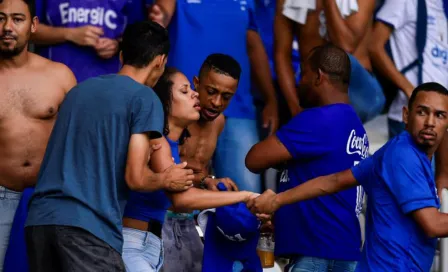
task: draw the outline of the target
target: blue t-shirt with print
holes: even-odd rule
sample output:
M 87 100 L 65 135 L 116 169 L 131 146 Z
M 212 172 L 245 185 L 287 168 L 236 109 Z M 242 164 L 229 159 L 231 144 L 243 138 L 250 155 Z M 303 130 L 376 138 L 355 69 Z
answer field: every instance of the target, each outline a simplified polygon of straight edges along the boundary
M 369 145 L 367 135 L 360 120 L 351 106 L 347 104 L 334 104 L 325 106 L 308 109 L 295 116 L 289 123 L 279 129 L 276 135 L 289 152 L 293 158 L 287 163 L 287 168 L 282 174 L 278 189 L 281 192 L 291 189 L 305 182 L 317 177 L 332 174 L 352 167 L 368 156 Z M 275 235 L 276 241 L 275 254 L 281 256 L 294 255 L 350 261 L 355 261 L 359 259 L 361 251 L 361 236 L 358 218 L 362 206 L 363 192 L 360 186 L 330 195 L 321 197 L 284 206 L 275 213 Z
M 75 28 L 89 25 L 99 27 L 103 29 L 105 38 L 116 39 L 120 37 L 124 31 L 126 25 L 134 22 L 141 21 L 146 19 L 145 0 L 91 0 L 87 1 L 83 0 L 36 0 L 36 14 L 41 22 L 47 25 L 54 27 Z M 65 42 L 48 46 L 41 45 L 36 47 L 37 53 L 54 61 L 63 63 L 69 67 L 73 72 L 78 82 L 80 82 L 88 78 L 118 72 L 121 65 L 119 59 L 118 54 L 109 59 L 104 59 L 98 56 L 96 50 L 92 47 L 84 46 L 80 46 L 70 42 Z
M 87 80 L 73 88 L 67 95 L 60 108 L 43 160 L 34 193 L 30 201 L 26 226 L 57 225 L 79 227 L 93 234 L 121 253 L 122 249 L 122 218 L 129 191 L 125 178 L 125 170 L 129 143 L 131 135 L 152 132 L 152 137 L 161 137 L 164 121 L 164 115 L 161 102 L 152 89 L 136 82 L 129 77 L 121 75 L 106 75 Z
M 439 208 L 440 205 L 436 190 L 434 178 L 430 160 L 427 156 L 415 143 L 408 132 L 404 132 L 391 140 L 371 157 L 352 168 L 352 172 L 357 181 L 362 185 L 367 194 L 366 238 L 361 259 L 358 264 L 356 271 L 362 272 L 367 271 L 430 271 L 435 253 L 437 239 L 428 237 L 410 214 L 414 211 L 428 207 Z

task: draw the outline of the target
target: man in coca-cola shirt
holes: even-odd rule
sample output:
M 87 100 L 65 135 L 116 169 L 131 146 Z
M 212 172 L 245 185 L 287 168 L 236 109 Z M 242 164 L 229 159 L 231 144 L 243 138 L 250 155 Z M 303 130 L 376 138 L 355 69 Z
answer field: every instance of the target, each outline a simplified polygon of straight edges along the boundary
M 355 111 L 349 104 L 348 90 L 351 66 L 349 57 L 343 50 L 331 44 L 315 47 L 302 65 L 302 75 L 298 91 L 301 107 L 306 109 L 297 115 L 274 135 L 252 147 L 246 158 L 246 166 L 255 173 L 286 162 L 286 167 L 282 175 L 278 188 L 281 193 L 316 177 L 333 173 L 352 167 L 368 156 L 369 145 L 365 129 Z M 311 266 L 318 266 L 320 271 L 329 271 L 339 266 L 339 271 L 353 271 L 360 257 L 361 241 L 360 225 L 357 217 L 361 210 L 363 195 L 362 187 L 354 187 L 339 193 L 281 207 L 275 214 L 275 255 L 280 256 L 289 256 L 291 271 L 306 269 Z

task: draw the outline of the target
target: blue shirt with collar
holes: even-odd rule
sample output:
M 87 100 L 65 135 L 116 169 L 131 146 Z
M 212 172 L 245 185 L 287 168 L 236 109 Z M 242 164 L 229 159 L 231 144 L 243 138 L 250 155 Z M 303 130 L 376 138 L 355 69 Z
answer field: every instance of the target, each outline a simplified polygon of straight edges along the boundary
M 433 261 L 437 240 L 436 238 L 429 238 L 413 218 L 411 214 L 417 210 L 430 207 L 439 208 L 440 204 L 437 194 L 431 163 L 428 157 L 415 143 L 408 132 L 404 132 L 391 140 L 371 157 L 363 161 L 356 166 L 352 168 L 352 172 L 357 181 L 363 186 L 368 196 L 366 227 L 366 239 L 361 259 L 358 264 L 356 271 L 429 271 Z

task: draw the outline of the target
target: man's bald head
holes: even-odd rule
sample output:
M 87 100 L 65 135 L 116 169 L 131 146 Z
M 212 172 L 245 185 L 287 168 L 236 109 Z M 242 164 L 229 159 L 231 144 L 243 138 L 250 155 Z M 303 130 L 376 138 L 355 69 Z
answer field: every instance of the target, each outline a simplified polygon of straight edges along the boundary
M 350 59 L 348 55 L 345 51 L 338 47 L 328 42 L 327 44 L 315 47 L 311 51 L 307 60 L 309 64 L 312 71 L 317 73 L 319 69 L 325 74 L 327 74 L 332 83 L 339 83 L 346 86 L 350 83 L 350 78 L 351 66 Z

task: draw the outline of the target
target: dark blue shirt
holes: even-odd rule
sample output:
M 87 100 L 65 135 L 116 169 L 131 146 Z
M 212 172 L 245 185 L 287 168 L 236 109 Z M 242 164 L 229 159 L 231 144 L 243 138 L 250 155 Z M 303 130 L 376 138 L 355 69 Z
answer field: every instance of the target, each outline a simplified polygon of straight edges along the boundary
M 177 0 L 175 12 L 168 28 L 172 46 L 169 54 L 168 65 L 176 67 L 184 73 L 191 82 L 199 73 L 199 69 L 209 54 L 216 53 L 228 54 L 237 60 L 241 67 L 242 72 L 238 88 L 228 107 L 224 113 L 227 117 L 251 119 L 256 119 L 255 108 L 251 92 L 250 71 L 250 65 L 247 50 L 247 30 L 257 30 L 253 10 L 253 1 L 213 0 L 192 1 L 188 0 Z
M 280 193 L 293 188 L 311 179 L 349 169 L 368 156 L 369 145 L 366 133 L 360 120 L 351 106 L 347 104 L 335 104 L 326 106 L 308 109 L 295 116 L 289 123 L 279 129 L 277 136 L 290 153 L 292 157 L 281 177 L 279 188 Z M 360 186 L 334 194 L 285 206 L 276 211 L 275 219 L 276 255 L 301 255 L 313 257 L 351 261 L 355 261 L 359 259 L 361 251 L 361 236 L 358 216 L 361 210 L 363 192 Z
M 172 205 L 164 190 L 159 190 L 157 191 L 148 193 L 132 192 L 130 193 L 130 197 L 125 209 L 124 216 L 127 217 L 147 222 L 151 220 L 156 220 L 163 224 L 165 217 L 167 209 Z M 179 147 L 177 141 L 173 141 L 166 137 L 171 149 L 172 157 L 174 158 L 174 162 L 177 164 L 181 163 L 179 152 Z
M 159 99 L 152 89 L 136 82 L 127 76 L 115 75 L 107 75 L 87 80 L 73 88 L 68 94 L 62 104 L 44 156 L 36 187 L 30 203 L 27 226 L 48 225 L 62 225 L 82 228 L 104 241 L 121 253 L 122 249 L 122 216 L 128 196 L 129 189 L 125 181 L 125 170 L 129 141 L 132 134 L 154 132 L 161 137 L 164 120 L 163 108 Z
M 357 181 L 363 186 L 367 194 L 366 238 L 362 257 L 355 271 L 429 271 L 433 262 L 437 239 L 427 237 L 421 228 L 409 213 L 427 207 L 440 208 L 430 161 L 427 156 L 414 142 L 408 132 L 404 132 L 392 139 L 372 156 L 353 168 L 352 172 Z

